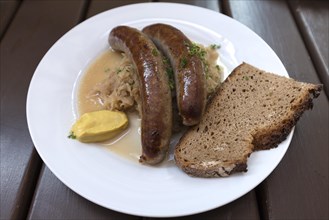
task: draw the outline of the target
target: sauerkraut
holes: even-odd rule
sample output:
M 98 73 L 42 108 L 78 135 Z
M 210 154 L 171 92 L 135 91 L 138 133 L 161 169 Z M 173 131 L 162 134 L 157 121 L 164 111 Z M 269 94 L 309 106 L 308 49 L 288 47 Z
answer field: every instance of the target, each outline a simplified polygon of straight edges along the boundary
M 141 99 L 139 89 L 139 82 L 136 70 L 131 62 L 126 55 L 122 53 L 122 58 L 116 69 L 110 70 L 108 72 L 108 77 L 103 81 L 95 85 L 91 90 L 87 98 L 99 103 L 106 109 L 123 111 L 132 110 L 137 110 L 140 116 L 141 114 Z M 191 51 L 199 56 L 202 60 L 205 72 L 205 84 L 208 97 L 215 91 L 220 84 L 223 76 L 223 68 L 217 64 L 219 57 L 217 50 L 219 46 L 213 45 L 207 47 L 201 46 L 203 45 L 193 43 Z M 164 58 L 164 62 L 169 79 L 170 87 L 175 95 L 175 88 L 173 80 L 173 71 L 169 64 L 168 60 Z
M 109 70 L 107 78 L 101 82 L 95 85 L 91 90 L 87 98 L 92 99 L 97 102 L 101 104 L 105 109 L 114 110 L 124 111 L 134 109 L 141 113 L 141 100 L 139 90 L 139 84 L 138 77 L 135 70 L 133 65 L 124 53 L 122 53 L 122 59 L 116 69 Z

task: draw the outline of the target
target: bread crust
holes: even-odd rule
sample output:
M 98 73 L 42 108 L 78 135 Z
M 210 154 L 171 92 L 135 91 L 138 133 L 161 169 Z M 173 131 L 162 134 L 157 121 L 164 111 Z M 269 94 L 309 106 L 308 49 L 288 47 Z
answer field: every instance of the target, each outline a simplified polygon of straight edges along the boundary
M 269 149 L 277 147 L 283 140 L 285 140 L 305 110 L 313 108 L 313 99 L 318 97 L 322 89 L 323 85 L 316 85 L 307 83 L 297 82 L 291 79 L 274 75 L 261 70 L 246 63 L 243 63 L 235 68 L 216 93 L 212 98 L 207 106 L 204 116 L 199 124 L 189 129 L 182 137 L 176 146 L 174 156 L 177 166 L 189 175 L 199 177 L 224 177 L 239 172 L 247 172 L 247 160 L 251 153 L 255 151 Z M 209 114 L 214 112 L 218 106 L 221 99 L 227 90 L 239 85 L 238 81 L 247 70 L 253 73 L 264 74 L 266 80 L 268 76 L 276 78 L 284 82 L 296 84 L 299 96 L 293 98 L 288 107 L 284 112 L 285 116 L 280 116 L 278 121 L 274 124 L 269 124 L 265 126 L 256 125 L 250 129 L 250 134 L 244 133 L 244 142 L 243 150 L 238 159 L 233 160 L 217 160 L 213 159 L 207 162 L 204 158 L 200 159 L 196 156 L 193 160 L 187 159 L 189 156 L 189 151 L 195 151 L 196 148 L 200 148 L 200 142 L 192 143 L 189 141 L 194 135 L 196 139 L 203 139 L 205 135 L 207 140 L 210 132 L 217 134 L 215 129 L 207 128 L 207 133 L 199 134 L 198 129 L 208 123 L 213 123 L 208 121 Z M 210 145 L 207 150 L 203 150 L 201 154 L 207 152 L 208 149 L 212 149 L 215 147 Z M 235 115 L 234 110 L 229 113 Z M 218 112 L 220 115 L 222 112 Z
M 305 111 L 313 108 L 313 99 L 318 97 L 322 89 L 322 85 L 314 85 L 314 88 L 307 91 L 309 92 L 304 94 L 306 95 L 300 99 L 302 100 L 301 105 L 295 106 L 295 111 L 290 115 L 292 116 L 288 118 L 280 124 L 280 126 L 262 130 L 257 131 L 253 136 L 253 140 L 252 144 L 254 145 L 254 151 L 259 150 L 264 150 L 268 149 L 275 148 L 283 141 L 285 140 L 304 112 Z

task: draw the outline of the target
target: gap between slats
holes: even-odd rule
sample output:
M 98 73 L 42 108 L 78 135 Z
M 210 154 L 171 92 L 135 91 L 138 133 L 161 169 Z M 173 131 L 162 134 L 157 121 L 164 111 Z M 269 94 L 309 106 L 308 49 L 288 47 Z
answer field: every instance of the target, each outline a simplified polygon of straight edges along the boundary
M 41 170 L 43 163 L 35 148 L 34 148 L 30 159 L 23 177 L 23 183 L 29 183 L 27 184 L 22 184 L 19 189 L 19 196 L 15 200 L 15 205 L 14 210 L 11 211 L 11 219 L 27 219 L 35 194 L 37 187 L 38 183 L 40 179 Z M 85 0 L 78 23 L 79 23 L 86 19 L 88 8 L 90 4 L 90 0 Z M 16 13 L 19 8 L 21 4 L 20 4 L 15 12 Z M 9 24 L 6 30 L 6 32 L 10 25 Z M 5 35 L 5 31 L 1 38 Z M 13 20 L 12 18 L 10 22 Z
M 13 10 L 12 12 L 9 16 L 8 21 L 4 24 L 3 24 L 4 26 L 2 32 L 1 34 L 0 32 L 0 43 L 1 41 L 5 35 L 7 31 L 10 26 L 11 23 L 20 7 L 22 2 L 20 1 L 15 1 L 17 5 L 13 7 L 15 8 Z M 3 1 L 2 4 L 4 3 Z M 12 3 L 11 1 L 10 3 Z
M 88 9 L 90 5 L 90 1 L 87 1 L 84 6 L 81 12 L 80 22 L 84 20 L 86 16 Z M 219 1 L 219 6 L 221 6 L 226 5 L 221 1 Z M 224 7 L 220 7 L 223 9 L 224 9 Z M 147 218 L 142 218 L 145 219 L 149 219 Z M 34 193 L 35 192 L 31 193 L 34 194 Z M 36 189 L 35 187 L 34 190 Z M 40 172 L 40 168 L 39 171 Z M 40 175 L 40 173 L 38 174 Z M 225 14 L 225 11 L 224 12 Z
M 262 183 L 261 183 L 253 190 L 255 190 L 257 206 L 258 206 L 258 210 L 260 218 L 261 219 L 269 219 L 268 216 L 268 209 L 266 203 L 266 195 L 264 194 L 265 192 L 266 191 L 262 190 Z M 222 13 L 230 17 L 232 17 L 232 12 L 230 7 L 229 0 L 222 0 L 221 2 L 220 0 L 222 11 Z
M 291 13 L 297 28 L 303 41 L 312 62 L 320 79 L 322 84 L 324 84 L 324 89 L 323 89 L 327 96 L 328 99 L 329 95 L 329 91 L 328 76 L 329 72 L 326 72 L 325 64 L 320 61 L 321 57 L 321 55 L 317 50 L 315 45 L 313 44 L 317 43 L 313 41 L 311 36 L 310 35 L 305 29 L 307 25 L 307 24 L 303 23 L 302 19 L 294 9 L 294 4 L 298 4 L 296 2 L 288 1 L 287 2 L 290 12 Z M 327 31 L 329 30 L 325 30 L 323 31 Z
M 26 218 L 28 214 L 30 205 L 36 188 L 37 183 L 39 178 L 42 165 L 42 161 L 35 149 L 34 148 L 30 159 L 29 160 L 27 167 L 25 170 L 21 184 L 18 191 L 18 197 L 16 197 L 15 201 L 15 205 L 11 211 L 11 219 L 26 219 Z

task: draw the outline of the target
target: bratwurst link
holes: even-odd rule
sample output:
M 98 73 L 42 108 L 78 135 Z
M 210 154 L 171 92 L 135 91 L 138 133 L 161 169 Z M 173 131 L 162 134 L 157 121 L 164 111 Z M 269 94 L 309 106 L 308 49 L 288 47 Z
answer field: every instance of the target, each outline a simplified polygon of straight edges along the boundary
M 202 60 L 195 54 L 191 53 L 192 42 L 179 30 L 169 25 L 163 24 L 155 24 L 146 27 L 142 30 L 170 60 L 170 62 L 174 71 L 177 102 L 178 110 L 183 120 L 183 124 L 190 126 L 199 123 L 205 109 L 206 103 L 205 75 Z
M 150 164 L 156 164 L 162 161 L 165 157 L 168 151 L 172 127 L 172 107 L 171 94 L 168 77 L 163 62 L 162 57 L 153 43 L 146 35 L 137 29 L 125 26 L 119 26 L 111 30 L 109 37 L 109 45 L 115 50 L 122 51 L 128 55 L 137 71 L 140 85 L 140 92 L 142 103 L 141 132 L 142 148 L 142 154 L 140 158 L 140 162 Z

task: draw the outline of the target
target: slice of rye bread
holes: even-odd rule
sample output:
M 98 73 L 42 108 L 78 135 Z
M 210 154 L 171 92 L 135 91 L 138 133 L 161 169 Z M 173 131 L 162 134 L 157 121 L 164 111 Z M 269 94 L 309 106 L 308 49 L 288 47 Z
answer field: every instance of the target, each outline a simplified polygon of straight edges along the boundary
M 306 83 L 298 82 L 292 79 L 266 72 L 250 65 L 245 62 L 234 69 L 230 75 L 221 86 L 208 104 L 206 111 L 200 123 L 187 131 L 182 137 L 176 147 L 174 155 L 176 164 L 185 172 L 191 176 L 204 177 L 216 177 L 227 176 L 236 172 L 247 172 L 247 159 L 253 151 L 274 148 L 285 139 L 304 111 L 308 109 L 312 108 L 312 99 L 318 97 L 323 86 Z

